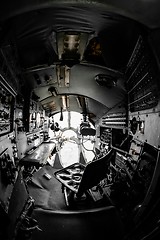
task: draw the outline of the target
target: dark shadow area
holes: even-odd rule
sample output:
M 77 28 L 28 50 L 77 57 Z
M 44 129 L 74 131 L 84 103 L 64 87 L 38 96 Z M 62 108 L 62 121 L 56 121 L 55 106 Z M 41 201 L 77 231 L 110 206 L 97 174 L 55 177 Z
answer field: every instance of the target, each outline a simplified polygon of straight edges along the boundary
M 87 210 L 77 211 L 50 211 L 38 209 L 34 210 L 33 217 L 39 222 L 39 226 L 43 231 L 34 231 L 32 240 L 38 239 L 41 240 L 47 239 L 48 240 L 55 239 L 62 240 L 66 239 L 67 240 L 71 240 L 75 239 L 78 240 L 99 239 L 104 240 L 108 239 L 109 240 L 113 240 L 117 239 L 119 240 L 123 239 L 123 225 L 121 221 L 118 213 L 115 207 L 111 206 L 107 207 Z M 106 237 L 107 234 L 107 239 Z

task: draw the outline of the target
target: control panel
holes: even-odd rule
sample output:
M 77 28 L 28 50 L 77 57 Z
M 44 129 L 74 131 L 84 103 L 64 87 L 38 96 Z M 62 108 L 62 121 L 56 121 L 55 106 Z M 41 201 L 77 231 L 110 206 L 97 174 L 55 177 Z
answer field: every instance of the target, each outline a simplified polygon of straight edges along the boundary
M 135 172 L 138 162 L 132 159 L 132 157 L 127 157 L 117 152 L 116 151 L 115 164 L 115 169 L 116 167 L 118 171 L 122 171 L 126 173 L 130 179 L 131 180 Z
M 1 85 L 0 88 L 0 136 L 8 133 L 12 131 L 13 125 L 13 111 L 14 97 L 6 90 Z
M 9 149 L 7 148 L 3 150 L 0 154 L 0 168 L 1 176 L 1 180 L 4 185 L 6 185 L 14 183 L 14 182 L 16 178 L 16 173 L 17 169 L 15 165 L 14 158 L 10 156 L 9 151 Z
M 143 39 L 141 35 L 138 40 L 134 50 L 128 63 L 126 72 L 128 93 L 129 109 L 132 112 L 148 109 L 155 107 L 158 103 L 158 90 L 157 85 L 158 87 L 158 81 L 156 73 L 158 68 L 157 67 L 157 63 L 153 61 L 154 57 L 153 58 L 153 53 L 149 50 L 150 48 Z
M 38 103 L 32 100 L 30 102 L 30 107 L 29 111 L 30 109 L 29 116 L 29 132 L 32 132 L 36 130 L 36 129 L 40 129 L 43 128 L 44 118 L 44 111 L 41 107 L 41 106 L 38 105 Z
M 111 143 L 112 137 L 112 132 L 111 128 L 101 128 L 100 133 L 101 131 L 100 138 L 100 142 L 103 144 L 107 144 L 107 145 Z

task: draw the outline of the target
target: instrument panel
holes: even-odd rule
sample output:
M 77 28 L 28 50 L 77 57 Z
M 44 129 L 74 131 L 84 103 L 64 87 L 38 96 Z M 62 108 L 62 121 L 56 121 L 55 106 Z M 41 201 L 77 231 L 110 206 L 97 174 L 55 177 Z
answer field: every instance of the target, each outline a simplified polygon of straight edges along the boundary
M 10 93 L 4 88 L 0 86 L 0 136 L 3 135 L 4 135 L 12 131 L 13 127 L 13 110 L 14 98 L 11 93 Z
M 33 101 L 32 100 L 30 104 L 29 115 L 29 132 L 32 132 L 42 127 L 43 126 L 43 122 L 44 116 L 43 109 L 41 109 L 37 102 Z
M 116 167 L 122 171 L 122 170 L 127 174 L 131 181 L 132 179 L 134 174 L 136 170 L 138 163 L 139 162 L 132 159 L 134 158 L 127 156 L 129 157 L 126 157 L 121 154 L 117 152 L 116 151 L 115 163 L 115 167 Z

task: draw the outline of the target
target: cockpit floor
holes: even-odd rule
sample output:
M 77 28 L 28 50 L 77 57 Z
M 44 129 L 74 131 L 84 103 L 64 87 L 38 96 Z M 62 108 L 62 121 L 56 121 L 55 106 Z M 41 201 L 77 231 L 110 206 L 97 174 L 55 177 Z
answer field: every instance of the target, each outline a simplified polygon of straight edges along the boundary
M 58 169 L 54 169 L 52 166 L 48 165 L 43 166 L 43 167 L 33 174 L 32 179 L 28 184 L 28 187 L 29 193 L 33 198 L 35 201 L 35 207 L 39 207 L 44 209 L 61 210 L 65 210 L 66 206 L 64 196 L 62 192 L 61 185 L 61 183 L 55 178 L 54 173 Z M 52 177 L 49 179 L 47 179 L 45 174 L 50 174 L 48 175 Z

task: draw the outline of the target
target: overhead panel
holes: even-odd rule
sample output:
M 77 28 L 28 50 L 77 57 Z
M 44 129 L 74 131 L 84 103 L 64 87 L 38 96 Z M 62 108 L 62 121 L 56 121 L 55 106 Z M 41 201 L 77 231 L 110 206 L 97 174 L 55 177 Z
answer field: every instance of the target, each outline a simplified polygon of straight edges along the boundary
M 83 55 L 88 41 L 89 34 L 85 33 L 77 32 L 60 32 L 58 33 L 57 34 L 57 40 L 58 56 L 59 60 L 66 61 L 68 66 L 71 64 L 72 66 L 72 63 L 81 61 L 83 59 Z

